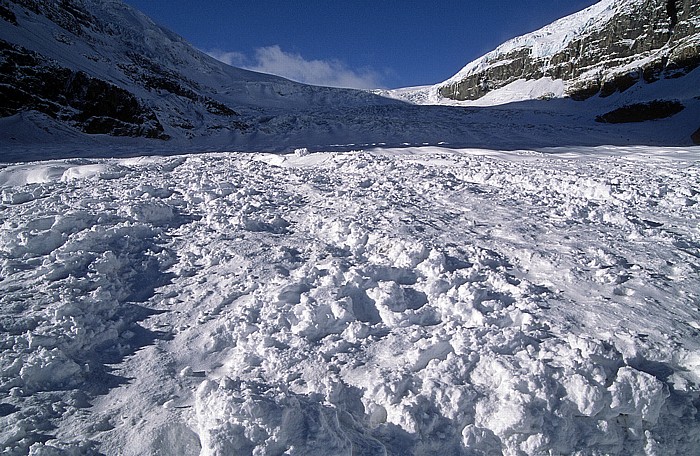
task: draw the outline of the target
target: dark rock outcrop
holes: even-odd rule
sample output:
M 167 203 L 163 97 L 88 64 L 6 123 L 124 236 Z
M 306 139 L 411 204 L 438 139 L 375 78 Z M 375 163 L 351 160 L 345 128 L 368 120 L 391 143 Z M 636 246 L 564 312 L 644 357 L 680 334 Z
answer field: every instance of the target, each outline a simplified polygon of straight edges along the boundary
M 607 123 L 622 123 L 641 122 L 660 119 L 667 118 L 679 113 L 685 108 L 683 104 L 675 100 L 654 100 L 647 103 L 639 103 L 623 106 L 607 113 L 596 117 L 596 122 Z
M 600 23 L 593 18 L 576 37 L 554 53 L 538 53 L 523 40 L 523 46 L 515 44 L 487 54 L 458 80 L 450 80 L 439 88 L 442 97 L 460 100 L 475 100 L 518 79 L 536 79 L 548 77 L 567 81 L 567 95 L 576 100 L 582 100 L 597 94 L 605 96 L 626 90 L 641 80 L 652 82 L 658 79 L 683 76 L 700 65 L 700 47 L 697 40 L 688 39 L 700 34 L 697 20 L 700 10 L 696 0 L 646 0 L 642 2 L 622 1 L 616 3 L 608 2 L 616 12 Z
M 77 36 L 83 36 L 85 29 L 89 29 L 98 30 L 96 26 L 99 22 L 95 16 L 89 13 L 80 0 L 55 0 L 51 1 L 39 0 L 9 0 L 9 2 L 14 3 L 34 13 L 43 15 L 58 25 L 65 30 Z
M 61 67 L 28 50 L 0 40 L 0 117 L 7 117 L 22 111 L 33 110 L 63 121 L 89 134 L 100 134 L 167 139 L 163 128 L 152 109 L 145 107 L 131 92 L 104 81 L 90 76 L 83 72 Z
M 16 16 L 13 11 L 7 8 L 7 6 L 1 3 L 0 4 L 0 18 L 12 24 L 13 25 L 17 26 L 18 24 Z
M 699 145 L 700 145 L 700 128 L 698 128 L 691 136 L 691 138 L 694 144 Z
M 667 14 L 669 18 L 670 22 L 670 26 L 672 30 L 678 22 L 678 13 L 677 9 L 676 0 L 667 0 Z

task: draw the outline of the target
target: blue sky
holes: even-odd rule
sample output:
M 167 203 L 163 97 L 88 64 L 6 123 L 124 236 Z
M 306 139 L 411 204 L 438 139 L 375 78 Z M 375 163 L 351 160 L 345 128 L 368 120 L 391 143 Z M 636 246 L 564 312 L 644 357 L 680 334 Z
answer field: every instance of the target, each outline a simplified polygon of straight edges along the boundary
M 470 61 L 491 50 L 507 39 L 535 30 L 557 19 L 595 4 L 595 0 L 500 0 L 492 1 L 450 0 L 359 0 L 342 2 L 335 0 L 286 1 L 282 0 L 231 1 L 221 0 L 124 0 L 148 15 L 156 22 L 181 35 L 198 48 L 236 66 L 278 74 L 291 79 L 314 84 L 363 88 L 383 87 L 390 88 L 438 83 L 452 76 Z

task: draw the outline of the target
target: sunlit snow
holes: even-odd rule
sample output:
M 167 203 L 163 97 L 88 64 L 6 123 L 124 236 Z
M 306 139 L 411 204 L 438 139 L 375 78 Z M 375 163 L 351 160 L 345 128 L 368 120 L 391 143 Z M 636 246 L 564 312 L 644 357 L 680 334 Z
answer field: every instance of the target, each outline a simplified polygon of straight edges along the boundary
M 92 454 L 347 454 L 698 454 L 700 435 L 696 432 L 700 381 L 700 209 L 700 148 L 604 147 L 512 151 L 423 148 L 276 155 L 231 153 L 127 159 L 67 160 L 6 165 L 0 170 L 0 341 L 0 446 L 5 454 Z

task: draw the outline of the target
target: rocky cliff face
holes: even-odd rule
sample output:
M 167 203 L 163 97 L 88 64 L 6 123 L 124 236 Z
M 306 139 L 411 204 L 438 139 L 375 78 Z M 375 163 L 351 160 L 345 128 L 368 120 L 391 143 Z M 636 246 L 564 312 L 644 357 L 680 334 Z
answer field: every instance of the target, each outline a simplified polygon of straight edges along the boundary
M 444 97 L 456 100 L 475 100 L 494 90 L 521 79 L 531 80 L 547 77 L 566 81 L 566 95 L 579 100 L 588 98 L 594 95 L 607 96 L 618 91 L 624 91 L 641 80 L 652 82 L 662 78 L 680 77 L 700 65 L 700 4 L 695 0 L 603 0 L 590 8 L 556 22 L 531 34 L 516 38 L 468 65 L 454 77 L 439 86 L 439 93 Z
M 4 40 L 0 41 L 0 117 L 10 116 L 26 110 L 34 110 L 71 125 L 88 134 L 107 134 L 115 136 L 124 136 L 168 139 L 154 112 L 128 91 L 82 72 L 55 65 L 35 53 L 21 47 L 12 45 Z

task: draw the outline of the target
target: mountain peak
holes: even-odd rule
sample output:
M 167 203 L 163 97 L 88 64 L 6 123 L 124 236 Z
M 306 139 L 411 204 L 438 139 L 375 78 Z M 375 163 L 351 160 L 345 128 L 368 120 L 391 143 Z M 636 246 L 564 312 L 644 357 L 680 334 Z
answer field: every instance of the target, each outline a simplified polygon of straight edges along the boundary
M 507 41 L 494 50 L 467 65 L 454 76 L 435 87 L 442 97 L 455 100 L 476 100 L 491 92 L 519 80 L 533 80 L 548 78 L 565 81 L 565 93 L 575 99 L 585 99 L 597 94 L 607 96 L 617 91 L 623 91 L 641 80 L 652 82 L 661 78 L 676 77 L 687 73 L 700 64 L 700 11 L 693 1 L 655 0 L 650 1 L 634 0 L 604 0 L 584 10 L 556 21 L 536 31 Z

